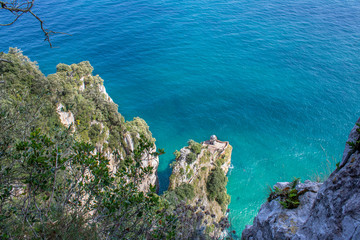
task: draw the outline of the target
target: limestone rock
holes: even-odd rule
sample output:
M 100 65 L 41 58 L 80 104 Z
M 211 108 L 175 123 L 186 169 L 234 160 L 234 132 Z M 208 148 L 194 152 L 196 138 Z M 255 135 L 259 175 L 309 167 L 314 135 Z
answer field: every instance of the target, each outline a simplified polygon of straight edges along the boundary
M 310 212 L 312 205 L 315 200 L 317 192 L 322 184 L 317 182 L 305 181 L 304 183 L 300 183 L 296 186 L 297 192 L 306 191 L 304 194 L 299 196 L 300 204 L 296 209 L 286 209 L 279 203 L 279 199 L 275 199 L 269 202 L 264 203 L 261 207 L 258 214 L 255 218 L 252 226 L 246 226 L 246 228 L 242 234 L 242 239 L 290 239 L 298 230 L 306 220 Z M 287 182 L 280 182 L 275 185 L 280 189 L 284 189 L 290 186 L 291 183 Z
M 226 175 L 230 167 L 231 161 L 232 146 L 227 142 L 212 138 L 212 139 L 205 141 L 201 143 L 201 150 L 194 161 L 188 161 L 187 156 L 193 152 L 190 146 L 185 147 L 180 150 L 180 155 L 173 164 L 172 168 L 173 168 L 171 176 L 170 175 L 169 191 L 176 191 L 176 188 L 183 186 L 185 184 L 193 186 L 195 198 L 191 199 L 187 199 L 187 203 L 191 205 L 197 205 L 196 202 L 199 198 L 203 207 L 204 205 L 204 211 L 208 211 L 214 215 L 214 219 L 209 216 L 205 217 L 210 226 L 214 220 L 218 222 L 222 218 L 226 216 L 226 209 L 230 201 L 230 197 L 225 190 L 223 193 L 227 202 L 226 206 L 222 205 L 222 206 L 215 200 L 209 200 L 207 193 L 207 183 L 210 173 L 216 168 L 220 168 L 224 173 Z
M 99 87 L 99 91 L 104 95 L 105 100 L 110 101 L 108 102 L 113 102 L 112 98 L 110 97 L 106 91 L 106 89 L 104 85 L 101 84 L 97 87 Z
M 324 183 L 317 195 L 316 199 L 312 208 L 310 216 L 294 237 L 294 239 L 360 239 L 360 152 L 351 148 L 347 143 L 346 145 L 342 161 L 338 169 L 335 170 Z M 356 130 L 360 127 L 355 126 L 352 130 L 349 136 L 348 142 L 355 142 L 359 139 L 360 135 Z M 357 122 L 360 123 L 360 118 Z
M 308 181 L 304 183 L 318 193 L 308 192 L 300 198 L 300 206 L 295 209 L 283 209 L 278 202 L 273 201 L 263 204 L 258 214 L 255 218 L 252 226 L 247 226 L 242 235 L 242 239 L 294 239 L 298 240 L 313 239 L 360 239 L 360 154 L 358 150 L 351 148 L 348 143 L 346 145 L 342 160 L 339 166 L 322 185 Z M 360 135 L 357 131 L 358 128 L 357 124 L 352 130 L 349 136 L 348 142 L 355 142 L 360 139 Z M 360 118 L 357 122 L 360 123 Z
M 159 188 L 157 170 L 159 163 L 159 157 L 151 154 L 156 151 L 155 139 L 153 137 L 146 122 L 142 119 L 137 117 L 130 121 L 125 122 L 125 120 L 117 110 L 117 106 L 113 101 L 106 91 L 103 81 L 99 76 L 92 76 L 93 69 L 89 62 L 83 62 L 69 66 L 65 64 L 59 64 L 57 67 L 57 73 L 49 77 L 55 81 L 65 85 L 70 83 L 79 91 L 70 92 L 68 98 L 76 99 L 80 96 L 84 99 L 91 105 L 93 110 L 87 112 L 94 115 L 86 119 L 92 119 L 89 123 L 80 122 L 76 113 L 80 111 L 74 111 L 75 115 L 69 111 L 64 111 L 65 107 L 60 102 L 56 106 L 56 110 L 59 116 L 61 123 L 66 127 L 72 126 L 72 131 L 76 137 L 85 141 L 91 141 L 95 147 L 94 154 L 101 151 L 110 161 L 110 167 L 112 172 L 116 173 L 120 162 L 127 157 L 132 156 L 135 149 L 138 145 L 140 138 L 145 138 L 153 144 L 151 149 L 141 154 L 142 163 L 142 167 L 153 167 L 153 173 L 147 174 L 138 186 L 141 191 L 148 191 L 151 184 Z M 85 130 L 99 131 L 95 138 L 91 139 L 89 134 L 84 131 L 83 134 L 75 130 L 75 118 L 77 122 L 88 127 Z M 116 149 L 119 154 L 117 158 L 112 152 Z M 99 101 L 99 97 L 105 100 L 106 101 Z M 120 130 L 114 131 L 115 127 Z M 110 143 L 113 146 L 109 147 Z
M 64 107 L 61 103 L 58 103 L 56 108 L 56 112 L 59 114 L 59 118 L 61 122 L 64 126 L 68 128 L 71 125 L 75 126 L 74 125 L 74 116 L 72 112 L 70 111 L 66 111 L 68 112 L 63 111 Z
M 79 87 L 79 91 L 82 92 L 85 90 L 85 86 L 84 77 L 83 77 L 81 78 L 80 79 L 81 85 Z

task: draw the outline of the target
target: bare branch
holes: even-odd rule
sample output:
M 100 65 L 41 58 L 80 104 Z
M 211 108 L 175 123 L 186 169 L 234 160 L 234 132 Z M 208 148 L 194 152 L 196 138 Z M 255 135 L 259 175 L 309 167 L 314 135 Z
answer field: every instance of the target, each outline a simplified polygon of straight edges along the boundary
M 50 39 L 51 35 L 56 34 L 62 34 L 71 35 L 66 33 L 60 32 L 56 32 L 45 28 L 43 20 L 35 14 L 32 10 L 32 8 L 34 5 L 35 0 L 28 0 L 23 3 L 18 4 L 18 1 L 14 0 L 10 2 L 0 1 L 0 10 L 5 10 L 13 14 L 15 18 L 10 22 L 5 24 L 0 24 L 0 26 L 9 26 L 15 23 L 23 14 L 28 13 L 29 13 L 40 22 L 40 25 L 41 29 L 45 35 L 45 37 L 44 41 L 48 42 L 51 48 L 53 47 Z
M 53 34 L 62 34 L 71 35 L 66 33 L 61 32 L 57 32 L 49 30 L 50 29 L 45 29 L 44 26 L 44 22 L 35 14 L 30 10 L 29 13 L 35 17 L 40 23 L 41 28 L 45 35 L 45 37 L 44 41 L 50 42 L 49 43 L 51 48 L 52 48 L 52 44 L 50 40 L 50 36 Z
M 13 21 L 7 24 L 0 24 L 0 26 L 9 26 L 16 22 L 23 14 L 22 12 L 21 14 L 16 17 Z

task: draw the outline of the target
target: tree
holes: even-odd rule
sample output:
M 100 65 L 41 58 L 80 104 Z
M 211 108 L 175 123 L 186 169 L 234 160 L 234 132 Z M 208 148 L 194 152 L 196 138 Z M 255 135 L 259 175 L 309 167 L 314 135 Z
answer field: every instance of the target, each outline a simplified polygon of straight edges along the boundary
M 25 14 L 29 14 L 33 16 L 35 19 L 39 21 L 41 29 L 44 33 L 45 37 L 44 41 L 48 42 L 51 48 L 52 48 L 52 44 L 50 38 L 53 34 L 65 34 L 67 33 L 57 32 L 53 31 L 46 28 L 45 28 L 43 20 L 35 14 L 32 10 L 35 0 L 24 0 L 16 1 L 18 0 L 13 0 L 11 1 L 0 1 L 0 11 L 5 12 L 11 13 L 13 15 L 11 20 L 8 23 L 0 24 L 0 26 L 9 26 L 13 24 L 21 17 Z
M 24 141 L 20 141 L 7 150 L 7 155 L 0 155 L 0 239 L 7 239 L 177 239 L 193 239 L 203 235 L 204 208 L 199 205 L 195 206 L 186 205 L 184 201 L 172 206 L 165 198 L 155 194 L 155 187 L 151 187 L 149 192 L 138 191 L 137 183 L 147 174 L 152 171 L 151 167 L 141 167 L 141 153 L 151 146 L 151 143 L 143 139 L 134 151 L 134 157 L 130 157 L 124 160 L 120 168 L 115 172 L 109 168 L 109 160 L 100 153 L 94 154 L 94 148 L 91 144 L 74 140 L 68 132 L 60 131 L 50 138 L 39 130 L 35 130 Z M 183 191 L 192 191 L 184 188 Z M 196 203 L 200 204 L 201 200 Z

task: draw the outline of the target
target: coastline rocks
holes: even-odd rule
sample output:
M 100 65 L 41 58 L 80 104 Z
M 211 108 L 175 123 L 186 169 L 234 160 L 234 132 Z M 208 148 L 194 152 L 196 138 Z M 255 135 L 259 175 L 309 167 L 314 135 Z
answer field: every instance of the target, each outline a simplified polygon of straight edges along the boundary
M 300 204 L 296 209 L 285 209 L 279 202 L 279 197 L 269 202 L 264 203 L 261 207 L 258 214 L 255 218 L 252 226 L 247 225 L 242 234 L 242 239 L 289 239 L 296 233 L 299 228 L 306 220 L 310 213 L 310 210 L 316 198 L 316 194 L 322 184 L 317 182 L 305 181 L 306 182 L 297 184 L 296 189 L 299 192 L 305 191 L 305 193 L 299 196 Z M 280 182 L 273 186 L 282 190 L 289 187 L 291 183 L 287 182 Z
M 360 239 L 360 151 L 353 149 L 347 142 L 342 161 L 339 166 L 329 177 L 324 183 L 317 195 L 309 217 L 303 226 L 299 230 L 293 239 Z M 359 127 L 356 125 L 352 130 L 349 136 L 348 142 L 355 142 L 359 140 L 360 134 L 356 131 Z M 360 123 L 360 118 L 357 122 Z
M 354 148 L 347 143 L 345 149 L 342 160 L 338 167 L 320 187 L 316 193 L 308 192 L 303 195 L 300 199 L 300 206 L 295 209 L 284 209 L 278 202 L 274 201 L 263 204 L 258 214 L 255 218 L 252 226 L 247 226 L 242 235 L 242 239 L 294 239 L 298 240 L 313 239 L 360 239 L 360 155 L 358 145 Z M 360 138 L 357 124 L 352 130 L 349 136 L 348 142 L 356 143 Z M 316 184 L 306 180 L 304 184 L 313 187 L 313 191 L 317 188 Z M 360 124 L 360 118 L 356 123 Z
M 168 192 L 175 193 L 177 200 L 185 200 L 187 204 L 196 206 L 199 199 L 204 212 L 210 213 L 205 217 L 206 221 L 204 228 L 211 235 L 214 228 L 212 225 L 214 221 L 219 222 L 222 218 L 226 217 L 226 210 L 230 202 L 230 197 L 227 193 L 226 188 L 227 179 L 226 175 L 229 169 L 231 162 L 232 147 L 229 142 L 217 140 L 216 136 L 208 140 L 201 143 L 197 143 L 191 140 L 189 142 L 189 146 L 183 148 L 179 151 L 175 151 L 176 159 L 172 164 L 172 175 L 171 173 Z M 216 171 L 219 177 L 223 181 L 219 185 L 217 198 L 211 200 L 209 187 L 217 184 L 217 180 L 213 180 Z M 195 156 L 194 158 L 189 156 Z M 224 233 L 216 233 L 220 234 Z
M 154 172 L 145 175 L 138 187 L 142 191 L 146 192 L 150 189 L 150 185 L 155 185 L 158 190 L 159 186 L 157 171 L 159 163 L 159 157 L 152 155 L 156 150 L 155 140 L 152 135 L 147 124 L 143 119 L 136 117 L 131 121 L 126 121 L 118 111 L 117 105 L 113 101 L 106 91 L 103 81 L 99 76 L 92 76 L 93 68 L 88 61 L 70 65 L 62 64 L 58 64 L 57 69 L 57 73 L 48 76 L 51 81 L 57 84 L 57 88 L 60 93 L 57 97 L 56 111 L 62 124 L 66 127 L 72 127 L 72 131 L 76 138 L 83 141 L 90 142 L 95 146 L 94 155 L 98 152 L 103 152 L 110 161 L 109 166 L 113 173 L 116 173 L 119 163 L 127 157 L 133 155 L 142 137 L 151 143 L 151 148 L 144 151 L 141 155 L 141 163 L 142 167 L 152 167 Z M 64 111 L 66 103 L 73 103 L 74 99 L 79 99 L 87 103 L 79 107 L 75 104 L 72 104 L 72 111 Z M 118 151 L 118 158 L 113 154 L 114 150 Z M 82 110 L 86 107 L 86 111 Z

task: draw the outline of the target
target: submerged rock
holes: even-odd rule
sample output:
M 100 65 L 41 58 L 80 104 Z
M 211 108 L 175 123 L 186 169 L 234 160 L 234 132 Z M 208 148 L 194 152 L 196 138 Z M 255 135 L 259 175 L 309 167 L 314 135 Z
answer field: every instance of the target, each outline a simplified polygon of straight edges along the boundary
M 258 214 L 255 218 L 252 226 L 247 226 L 242 235 L 242 239 L 308 239 L 360 239 L 360 157 L 359 148 L 356 143 L 360 137 L 358 130 L 360 126 L 356 125 L 352 130 L 345 148 L 342 160 L 338 167 L 323 184 L 307 181 L 297 186 L 299 189 L 304 188 L 308 188 L 312 190 L 299 197 L 300 205 L 297 209 L 284 209 L 278 201 L 271 201 L 263 204 Z M 352 148 L 349 142 L 353 142 L 356 146 Z M 356 123 L 360 124 L 360 118 Z M 282 183 L 277 185 L 283 187 Z

